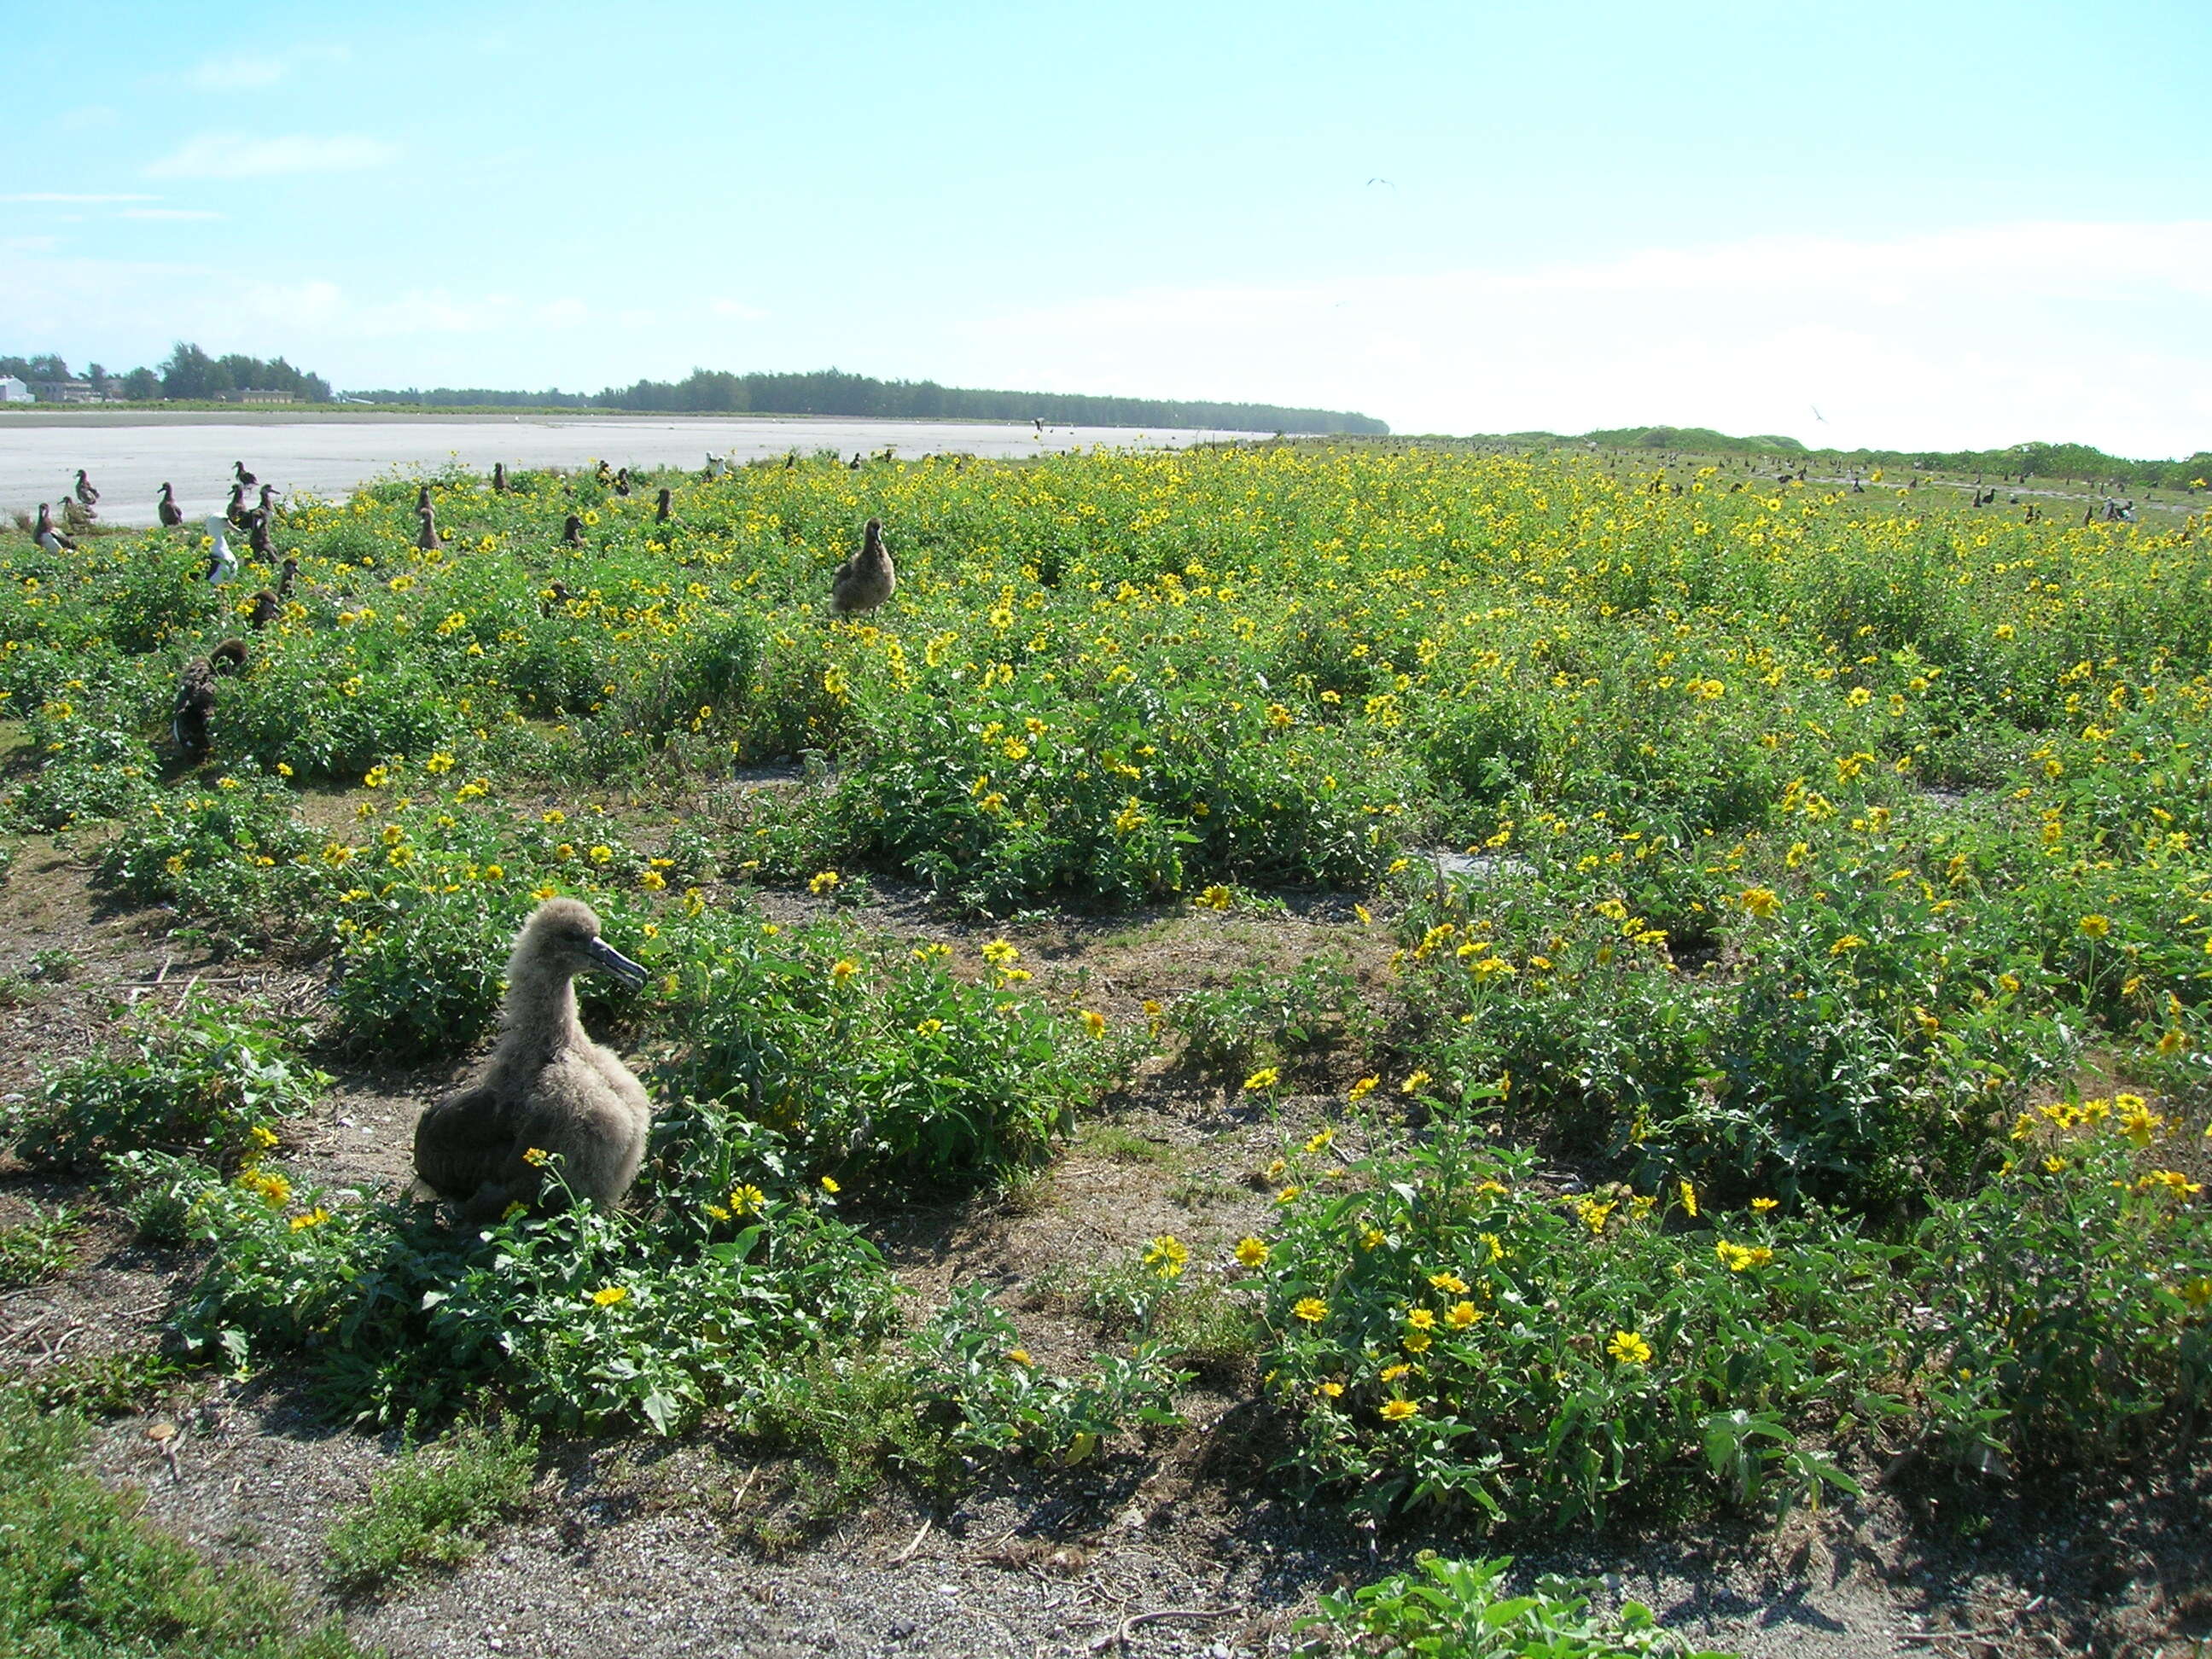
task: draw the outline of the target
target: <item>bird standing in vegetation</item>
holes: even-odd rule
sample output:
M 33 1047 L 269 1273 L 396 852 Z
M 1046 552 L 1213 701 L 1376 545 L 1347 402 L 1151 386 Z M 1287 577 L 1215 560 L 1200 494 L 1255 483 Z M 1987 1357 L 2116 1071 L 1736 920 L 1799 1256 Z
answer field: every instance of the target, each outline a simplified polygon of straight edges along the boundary
M 221 675 L 243 669 L 248 657 L 245 641 L 234 639 L 222 642 L 207 657 L 189 662 L 181 675 L 173 712 L 173 735 L 183 752 L 196 759 L 204 757 L 210 747 L 210 723 L 217 702 L 216 679 Z
M 419 523 L 416 546 L 419 550 L 432 551 L 440 550 L 442 546 L 442 541 L 436 525 L 434 509 L 426 502 L 417 507 Z
M 631 481 L 629 469 L 625 466 L 617 471 L 613 484 L 615 495 L 627 498 L 631 493 Z
M 495 1219 L 518 1203 L 544 1210 L 564 1207 L 568 1196 L 588 1198 L 603 1210 L 620 1201 L 637 1174 L 652 1117 L 652 1104 L 636 1079 L 616 1054 L 590 1040 L 578 1017 L 573 981 L 577 973 L 607 970 L 634 989 L 646 982 L 648 970 L 604 942 L 597 914 L 576 899 L 554 898 L 541 903 L 521 929 L 507 965 L 501 1040 L 473 1083 L 427 1109 L 417 1121 L 414 1146 L 416 1175 L 433 1193 L 459 1206 L 465 1224 Z
M 562 533 L 563 544 L 574 548 L 580 548 L 584 545 L 582 520 L 580 516 L 573 513 L 567 515 Z
M 211 515 L 205 521 L 204 528 L 211 541 L 210 568 L 205 579 L 212 586 L 222 586 L 234 579 L 237 572 L 237 559 L 226 541 L 227 520 L 222 516 Z
M 173 486 L 165 481 L 161 487 L 161 493 L 157 503 L 157 516 L 161 526 L 167 530 L 181 526 L 185 517 L 174 499 Z
M 282 614 L 283 603 L 289 596 L 297 569 L 297 559 L 288 556 L 283 562 L 278 585 L 273 592 L 266 588 L 257 591 L 252 599 L 252 609 L 249 617 L 249 626 L 255 631 L 260 631 Z
M 62 500 L 64 521 L 72 533 L 82 533 L 89 531 L 94 525 L 95 515 L 72 496 L 65 495 Z
M 88 510 L 96 507 L 100 493 L 89 483 L 86 469 L 76 470 L 74 492 L 76 499 Z
M 671 505 L 672 491 L 670 488 L 663 487 L 659 489 L 656 501 L 655 520 L 656 524 L 667 524 L 671 519 Z
M 75 550 L 76 544 L 73 539 L 57 530 L 52 522 L 50 504 L 40 502 L 33 536 L 38 546 L 50 553 L 56 553 L 64 550 Z
M 234 527 L 245 528 L 249 510 L 245 504 L 245 484 L 234 483 L 225 513 L 226 520 Z
M 493 490 L 496 495 L 507 493 L 508 483 L 503 461 L 495 463 L 492 477 Z
M 883 541 L 881 520 L 872 517 L 866 522 L 863 548 L 836 568 L 831 582 L 831 609 L 840 615 L 875 610 L 887 600 L 896 589 L 896 571 L 890 554 Z

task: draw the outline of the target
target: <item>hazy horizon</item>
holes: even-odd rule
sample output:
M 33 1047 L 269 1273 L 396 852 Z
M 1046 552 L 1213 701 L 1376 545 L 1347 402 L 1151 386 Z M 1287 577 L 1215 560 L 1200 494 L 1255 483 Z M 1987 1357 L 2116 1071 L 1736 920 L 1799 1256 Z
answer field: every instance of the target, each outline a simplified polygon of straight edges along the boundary
M 160 361 L 175 341 L 291 360 L 343 386 L 599 387 L 710 369 L 848 371 L 953 386 L 1354 410 L 1407 432 L 1583 431 L 1651 421 L 1791 435 L 1814 446 L 1962 450 L 2045 439 L 2157 458 L 2212 447 L 2212 210 L 2202 199 L 2209 140 L 2190 66 L 2212 45 L 2212 14 L 2191 5 L 1857 7 L 1793 16 L 1726 5 L 1687 20 L 1635 8 L 1407 7 L 1370 19 L 1313 4 L 1081 14 L 984 4 L 949 16 L 888 7 L 631 6 L 398 3 L 366 19 L 244 0 L 224 7 L 100 3 L 16 20 L 18 61 L 76 64 L 94 39 L 100 68 L 27 110 L 0 142 L 0 283 L 10 295 L 4 348 L 122 369 Z

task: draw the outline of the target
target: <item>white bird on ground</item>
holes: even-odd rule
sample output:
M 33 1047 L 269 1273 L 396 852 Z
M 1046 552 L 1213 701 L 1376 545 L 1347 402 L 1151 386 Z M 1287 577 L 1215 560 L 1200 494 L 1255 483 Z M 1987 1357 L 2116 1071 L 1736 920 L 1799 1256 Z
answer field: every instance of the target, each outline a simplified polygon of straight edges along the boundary
M 210 515 L 204 520 L 204 528 L 213 544 L 210 552 L 210 565 L 207 578 L 211 586 L 220 586 L 234 580 L 238 571 L 238 562 L 225 538 L 228 521 L 223 515 Z

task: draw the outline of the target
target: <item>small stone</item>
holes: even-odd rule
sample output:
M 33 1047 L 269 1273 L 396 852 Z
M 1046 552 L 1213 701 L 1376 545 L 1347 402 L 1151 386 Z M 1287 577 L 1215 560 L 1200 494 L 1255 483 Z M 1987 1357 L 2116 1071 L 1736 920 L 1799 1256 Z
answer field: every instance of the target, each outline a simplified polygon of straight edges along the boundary
M 175 1425 L 165 1421 L 155 1423 L 149 1427 L 146 1433 L 149 1439 L 157 1442 L 165 1442 L 173 1437 L 177 1432 Z

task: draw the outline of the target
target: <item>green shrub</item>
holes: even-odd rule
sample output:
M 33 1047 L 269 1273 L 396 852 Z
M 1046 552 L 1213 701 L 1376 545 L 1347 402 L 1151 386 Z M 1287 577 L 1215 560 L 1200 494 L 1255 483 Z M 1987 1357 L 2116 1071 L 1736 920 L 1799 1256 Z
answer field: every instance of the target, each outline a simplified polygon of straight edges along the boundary
M 1352 1592 L 1322 1592 L 1320 1616 L 1303 1622 L 1305 1627 L 1321 1626 L 1348 1648 L 1383 1659 L 1429 1656 L 1435 1659 L 1635 1659 L 1679 1656 L 1679 1659 L 1734 1659 L 1716 1650 L 1693 1650 L 1661 1629 L 1648 1606 L 1629 1600 L 1611 1617 L 1591 1613 L 1589 1599 L 1597 1586 L 1549 1575 L 1540 1578 L 1530 1595 L 1510 1595 L 1504 1583 L 1512 1558 L 1453 1559 L 1425 1550 L 1417 1559 L 1417 1572 L 1395 1574 Z
M 356 1589 L 382 1586 L 426 1567 L 451 1567 L 466 1563 L 482 1553 L 485 1532 L 523 1505 L 535 1477 L 538 1434 L 504 1421 L 495 1425 L 462 1424 L 441 1440 L 412 1446 L 374 1480 L 365 1506 L 348 1515 L 328 1532 L 325 1547 L 332 1571 L 341 1585 Z
M 1541 1193 L 1528 1155 L 1493 1149 L 1480 1134 L 1445 1123 L 1422 1146 L 1349 1164 L 1342 1177 L 1291 1182 L 1279 1238 L 1260 1255 L 1273 1395 L 1297 1424 L 1300 1446 L 1290 1467 L 1376 1512 L 1407 1504 L 1473 1505 L 1497 1521 L 1601 1523 L 1618 1509 L 1662 1512 L 1702 1500 L 1750 1507 L 1768 1492 L 1817 1500 L 1824 1486 L 1856 1490 L 1820 1444 L 1847 1416 L 1877 1409 L 1879 1380 L 1894 1375 L 1898 1301 L 1893 1252 L 1815 1212 L 1781 1221 L 1755 1212 L 1686 1231 L 1666 1224 L 1689 1207 L 1614 1191 L 1564 1200 Z
M 307 1109 L 331 1079 L 291 1058 L 275 1028 L 196 997 L 175 1019 L 148 1014 L 125 1032 L 122 1044 L 46 1074 L 36 1093 L 9 1110 L 3 1133 L 21 1158 L 34 1164 L 91 1170 L 112 1155 L 145 1149 L 183 1151 L 223 1167 L 234 1167 L 276 1145 L 283 1120 Z
M 315 875 L 306 858 L 318 839 L 295 815 L 293 794 L 273 778 L 225 775 L 210 787 L 190 788 L 147 800 L 100 854 L 100 880 L 141 903 L 167 902 L 227 943 L 258 942 L 298 930 L 315 890 Z

